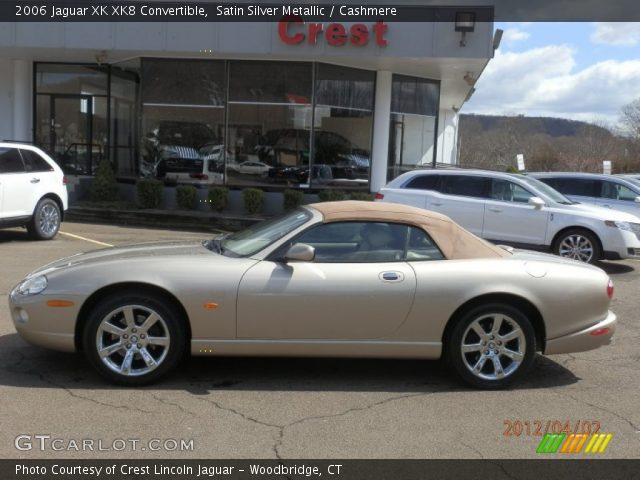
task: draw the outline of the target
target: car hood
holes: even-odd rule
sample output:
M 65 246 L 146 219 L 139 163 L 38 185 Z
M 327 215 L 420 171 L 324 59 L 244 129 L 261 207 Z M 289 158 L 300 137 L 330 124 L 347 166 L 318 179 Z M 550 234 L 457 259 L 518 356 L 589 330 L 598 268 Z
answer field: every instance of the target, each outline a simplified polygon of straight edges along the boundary
M 559 205 L 557 208 L 562 210 L 563 213 L 570 213 L 585 216 L 596 219 L 603 220 L 622 221 L 639 223 L 640 219 L 632 214 L 617 210 L 594 205 L 579 203 L 581 204 L 563 205 Z
M 185 241 L 181 242 L 152 242 L 105 248 L 78 254 L 60 259 L 43 266 L 30 273 L 27 278 L 38 275 L 49 273 L 56 270 L 91 264 L 95 264 L 126 259 L 136 259 L 146 257 L 155 257 L 205 255 L 213 256 L 221 258 L 225 258 L 209 250 L 203 246 L 202 241 Z

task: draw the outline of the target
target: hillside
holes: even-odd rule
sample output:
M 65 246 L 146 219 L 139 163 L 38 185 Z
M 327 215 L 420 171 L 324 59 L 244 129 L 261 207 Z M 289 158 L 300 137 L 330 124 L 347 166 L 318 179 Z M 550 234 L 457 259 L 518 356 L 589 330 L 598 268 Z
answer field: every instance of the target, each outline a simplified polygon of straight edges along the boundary
M 461 114 L 459 125 L 459 161 L 461 166 L 502 170 L 516 166 L 516 154 L 524 154 L 526 168 L 531 171 L 550 171 L 557 170 L 580 171 L 602 171 L 602 160 L 610 160 L 621 169 L 630 162 L 636 162 L 635 155 L 631 158 L 627 140 L 617 136 L 604 127 L 584 122 L 560 118 L 513 116 L 498 116 Z
M 606 128 L 585 122 L 567 119 L 550 117 L 501 116 L 466 114 L 460 114 L 460 132 L 481 130 L 482 132 L 499 131 L 505 129 L 509 129 L 514 130 L 523 135 L 537 135 L 541 134 L 553 137 L 573 137 L 578 136 L 583 133 L 585 129 L 590 130 L 599 131 L 605 135 L 612 135 Z

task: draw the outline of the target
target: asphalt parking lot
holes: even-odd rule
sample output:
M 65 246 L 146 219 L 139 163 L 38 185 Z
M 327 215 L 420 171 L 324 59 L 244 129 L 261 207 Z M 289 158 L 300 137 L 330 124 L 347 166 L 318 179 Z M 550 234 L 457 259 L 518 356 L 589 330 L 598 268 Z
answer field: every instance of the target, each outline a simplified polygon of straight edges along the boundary
M 619 326 L 611 345 L 591 352 L 538 358 L 527 379 L 508 391 L 490 392 L 472 390 L 458 383 L 440 362 L 371 360 L 193 358 L 160 384 L 134 389 L 115 387 L 102 381 L 80 355 L 62 354 L 30 346 L 17 337 L 5 301 L 12 287 L 30 271 L 54 259 L 102 246 L 89 240 L 115 245 L 142 241 L 205 238 L 208 234 L 66 223 L 54 241 L 34 242 L 20 229 L 0 231 L 0 293 L 4 298 L 0 314 L 0 458 L 455 458 L 534 458 L 541 438 L 534 433 L 549 422 L 589 425 L 613 436 L 601 458 L 638 458 L 640 453 L 640 378 L 638 374 L 640 327 L 640 261 L 608 262 L 600 264 L 614 279 L 616 290 L 612 308 L 619 316 Z M 72 443 L 88 439 L 102 442 L 103 451 L 76 451 Z M 34 435 L 50 436 L 62 450 L 40 449 Z M 19 451 L 14 444 L 19 435 L 31 436 L 33 447 Z M 193 440 L 191 450 L 173 449 L 174 443 L 165 440 Z M 164 447 L 157 451 L 146 448 L 151 440 Z M 127 447 L 119 452 L 120 444 L 114 440 L 127 440 Z M 132 439 L 139 439 L 134 452 Z

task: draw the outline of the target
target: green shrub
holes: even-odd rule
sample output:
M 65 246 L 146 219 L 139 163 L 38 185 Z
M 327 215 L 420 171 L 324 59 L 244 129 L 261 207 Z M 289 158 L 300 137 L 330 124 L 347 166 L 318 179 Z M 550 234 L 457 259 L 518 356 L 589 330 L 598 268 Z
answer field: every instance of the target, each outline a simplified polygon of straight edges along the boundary
M 247 213 L 252 214 L 257 214 L 261 212 L 264 206 L 264 193 L 262 190 L 253 188 L 247 188 L 242 191 L 243 196 L 245 209 Z
M 219 186 L 213 186 L 209 188 L 208 195 L 208 201 L 212 209 L 221 212 L 227 207 L 228 203 L 228 196 L 229 192 L 228 188 Z
M 176 187 L 176 201 L 179 208 L 185 210 L 192 210 L 196 207 L 197 199 L 197 188 L 191 185 L 180 185 Z
M 354 192 L 350 194 L 350 200 L 367 201 L 373 201 L 374 199 L 374 195 L 370 193 L 366 192 Z
M 341 190 L 325 189 L 318 193 L 319 200 L 322 202 L 335 201 L 341 201 L 346 199 L 346 195 L 344 191 Z
M 506 174 L 507 173 L 517 174 L 521 172 L 518 169 L 511 165 L 508 165 L 505 170 Z
M 162 182 L 155 179 L 139 179 L 136 186 L 137 188 L 137 202 L 140 207 L 150 209 L 157 208 L 161 205 L 162 199 L 162 193 L 164 186 Z
M 304 200 L 304 194 L 301 190 L 296 190 L 288 189 L 284 191 L 284 210 L 286 211 L 291 210 L 303 204 Z
M 104 158 L 99 164 L 91 186 L 90 195 L 91 200 L 97 202 L 110 202 L 118 200 L 118 187 L 115 175 L 110 161 Z

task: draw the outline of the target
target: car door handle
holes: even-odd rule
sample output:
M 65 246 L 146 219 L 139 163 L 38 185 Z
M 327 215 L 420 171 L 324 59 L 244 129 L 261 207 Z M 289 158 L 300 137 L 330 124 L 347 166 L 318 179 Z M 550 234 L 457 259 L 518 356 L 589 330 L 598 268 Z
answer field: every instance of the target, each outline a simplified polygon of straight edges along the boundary
M 601 206 L 604 206 L 602 207 L 608 208 L 612 208 L 610 205 L 606 204 Z
M 444 204 L 440 202 L 432 202 L 431 204 L 434 206 L 441 206 Z
M 492 207 L 488 209 L 492 212 L 499 213 L 503 211 L 502 209 L 494 207 Z
M 32 178 L 30 181 L 30 183 L 35 184 L 35 183 L 39 183 L 40 181 L 40 179 L 38 178 Z
M 400 272 L 392 271 L 388 271 L 384 272 L 379 273 L 379 279 L 385 282 L 400 282 L 404 280 L 404 276 L 405 275 Z

